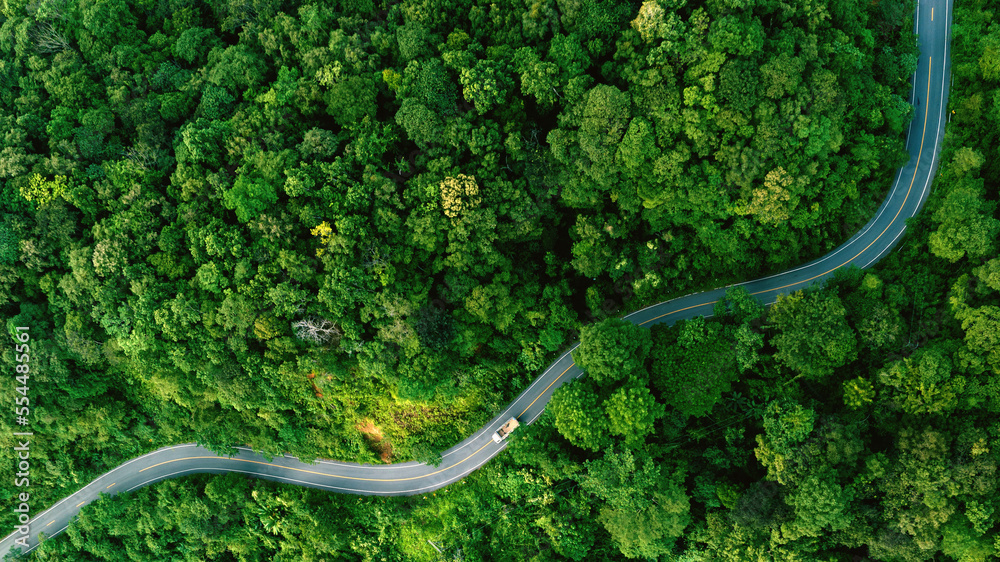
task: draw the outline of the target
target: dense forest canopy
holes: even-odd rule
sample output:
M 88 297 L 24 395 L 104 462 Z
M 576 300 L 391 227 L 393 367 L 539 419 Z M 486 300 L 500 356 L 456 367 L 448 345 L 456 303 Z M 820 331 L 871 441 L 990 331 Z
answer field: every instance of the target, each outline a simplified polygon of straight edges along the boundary
M 737 293 L 716 319 L 639 332 L 607 317 L 647 301 L 785 268 L 831 249 L 871 216 L 905 154 L 902 135 L 913 109 L 904 100 L 917 59 L 910 2 L 659 1 L 335 2 L 59 1 L 5 1 L 0 19 L 0 302 L 8 325 L 33 329 L 33 429 L 47 439 L 37 451 L 39 502 L 50 502 L 110 467 L 154 447 L 193 439 L 221 451 L 243 442 L 261 450 L 359 461 L 430 459 L 496 413 L 553 354 L 580 335 L 579 362 L 592 375 L 560 390 L 546 415 L 514 439 L 510 455 L 436 497 L 399 500 L 344 498 L 269 484 L 208 477 L 161 484 L 137 499 L 102 502 L 36 556 L 41 560 L 128 555 L 129 559 L 435 559 L 428 539 L 470 559 L 654 558 L 682 552 L 690 560 L 839 559 L 864 552 L 878 560 L 926 560 L 941 552 L 971 561 L 994 555 L 994 378 L 1000 368 L 996 207 L 1000 30 L 992 21 L 996 2 L 959 7 L 954 33 L 955 119 L 935 193 L 905 247 L 875 274 L 844 274 L 824 290 L 792 295 L 765 313 Z M 332 528 L 331 509 L 353 514 L 354 525 Z M 3 496 L 13 494 L 11 468 L 2 468 Z
M 57 462 L 62 473 L 73 472 L 70 458 L 115 460 L 155 443 L 192 438 L 219 449 L 238 443 L 310 457 L 375 458 L 355 426 L 364 417 L 385 428 L 399 458 L 430 455 L 485 419 L 585 322 L 629 305 L 688 289 L 719 275 L 751 275 L 792 264 L 831 247 L 868 216 L 903 153 L 901 135 L 911 108 L 902 99 L 916 57 L 907 3 L 841 3 L 810 7 L 779 3 L 635 6 L 610 2 L 468 5 L 341 3 L 329 6 L 254 2 L 17 2 L 7 1 L 0 36 L 4 135 L 0 172 L 3 181 L 4 307 L 16 325 L 30 325 L 49 347 L 38 354 L 51 433 L 76 452 Z M 67 415 L 81 418 L 78 440 L 66 434 Z M 99 432 L 88 427 L 106 415 Z

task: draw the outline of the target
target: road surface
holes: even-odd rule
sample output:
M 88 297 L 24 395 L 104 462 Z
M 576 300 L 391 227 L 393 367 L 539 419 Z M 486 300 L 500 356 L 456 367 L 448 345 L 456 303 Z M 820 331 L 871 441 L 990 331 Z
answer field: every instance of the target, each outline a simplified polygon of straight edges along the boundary
M 459 480 L 487 462 L 505 448 L 507 443 L 494 444 L 490 435 L 512 415 L 529 424 L 541 414 L 556 387 L 583 374 L 574 364 L 569 350 L 543 372 L 517 399 L 478 432 L 442 454 L 442 462 L 436 467 L 414 462 L 376 466 L 330 461 L 307 464 L 289 456 L 269 461 L 247 449 L 239 449 L 237 455 L 228 459 L 191 443 L 162 448 L 120 465 L 32 519 L 26 536 L 16 532 L 0 541 L 0 556 L 6 555 L 20 538 L 26 552 L 37 546 L 38 535 L 52 536 L 62 531 L 81 507 L 98 498 L 100 493 L 117 494 L 169 478 L 191 474 L 235 472 L 266 479 L 344 493 L 371 495 L 410 495 L 429 492 Z M 914 77 L 911 101 L 917 108 L 907 136 L 908 163 L 899 170 L 889 194 L 872 220 L 846 243 L 820 259 L 777 275 L 741 284 L 765 304 L 774 302 L 778 294 L 789 293 L 831 276 L 835 269 L 851 265 L 867 268 L 889 252 L 905 230 L 905 220 L 918 212 L 928 196 L 943 136 L 948 93 L 949 63 L 948 50 L 951 7 L 949 0 L 925 0 L 917 9 L 916 24 L 922 50 Z M 626 316 L 629 321 L 645 326 L 711 314 L 714 303 L 724 295 L 725 287 L 656 304 Z

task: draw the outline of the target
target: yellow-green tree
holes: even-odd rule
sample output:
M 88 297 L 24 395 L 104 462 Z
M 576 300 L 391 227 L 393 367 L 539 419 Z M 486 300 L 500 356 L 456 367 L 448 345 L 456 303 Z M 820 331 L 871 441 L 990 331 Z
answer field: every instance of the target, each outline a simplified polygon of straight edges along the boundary
M 763 224 L 775 226 L 789 219 L 791 211 L 795 206 L 795 201 L 792 201 L 792 194 L 789 188 L 793 183 L 794 179 L 784 168 L 779 166 L 766 174 L 764 181 L 764 187 L 753 190 L 752 197 L 749 203 L 737 208 L 737 212 L 752 215 Z
M 445 215 L 451 218 L 456 218 L 466 211 L 476 208 L 482 202 L 478 185 L 474 176 L 459 174 L 455 177 L 446 177 L 440 184 L 442 204 Z
M 31 176 L 27 186 L 22 185 L 19 190 L 22 197 L 29 201 L 34 203 L 39 206 L 45 206 L 64 194 L 68 188 L 69 184 L 66 176 L 61 175 L 57 175 L 51 180 L 47 180 L 37 173 Z

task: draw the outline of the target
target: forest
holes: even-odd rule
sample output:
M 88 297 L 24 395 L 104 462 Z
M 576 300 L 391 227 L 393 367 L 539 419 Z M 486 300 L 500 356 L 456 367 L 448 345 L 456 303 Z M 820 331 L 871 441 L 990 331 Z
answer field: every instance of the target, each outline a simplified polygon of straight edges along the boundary
M 0 303 L 7 328 L 32 327 L 32 430 L 45 438 L 35 449 L 37 505 L 51 505 L 111 467 L 157 447 L 193 440 L 222 453 L 241 443 L 267 453 L 370 462 L 429 461 L 492 417 L 554 357 L 579 337 L 576 360 L 589 376 L 559 389 L 544 416 L 512 437 L 509 451 L 466 479 L 427 497 L 377 498 L 342 496 L 234 476 L 183 478 L 89 505 L 67 531 L 30 555 L 32 560 L 579 560 L 602 559 L 719 560 L 988 560 L 1000 551 L 995 525 L 1000 314 L 997 201 L 1000 178 L 1000 27 L 996 0 L 977 0 L 955 7 L 950 125 L 934 191 L 898 249 L 871 271 L 845 270 L 824 287 L 789 295 L 766 311 L 740 291 L 731 292 L 712 317 L 646 331 L 616 320 L 623 313 L 666 298 L 783 270 L 831 250 L 871 218 L 905 155 L 902 138 L 914 109 L 906 102 L 917 55 L 910 1 L 650 0 L 639 4 L 589 0 L 296 2 L 235 0 L 205 4 L 191 0 L 5 0 L 0 7 Z M 13 501 L 13 465 L 0 465 L 0 497 Z M 12 420 L 3 417 L 0 447 L 11 447 Z M 0 357 L 8 373 L 16 364 L 13 344 Z

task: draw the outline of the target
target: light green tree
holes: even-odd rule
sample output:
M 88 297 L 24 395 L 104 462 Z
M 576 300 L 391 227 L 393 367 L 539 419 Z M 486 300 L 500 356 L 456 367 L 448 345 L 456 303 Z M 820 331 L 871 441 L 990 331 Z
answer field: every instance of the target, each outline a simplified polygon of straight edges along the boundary
M 576 381 L 559 387 L 554 393 L 548 408 L 552 413 L 555 427 L 564 438 L 575 446 L 593 451 L 599 450 L 608 443 L 607 419 L 600 405 L 600 399 L 593 384 L 586 384 L 590 381 Z
M 878 381 L 894 389 L 889 396 L 906 412 L 912 414 L 940 414 L 950 412 L 958 405 L 958 399 L 966 385 L 964 377 L 955 375 L 952 371 L 952 361 L 942 351 L 935 349 L 922 349 L 912 356 L 892 363 L 878 373 Z
M 586 372 L 588 376 L 599 383 L 605 383 L 624 380 L 631 377 L 647 378 L 644 370 L 645 362 L 652 346 L 652 342 L 649 330 L 621 319 L 613 318 L 581 328 L 580 345 L 573 353 L 574 361 Z
M 970 310 L 962 317 L 962 327 L 965 332 L 965 341 L 970 350 L 984 358 L 992 367 L 994 372 L 1000 375 L 1000 307 L 994 306 L 985 306 Z
M 785 498 L 786 502 L 794 508 L 795 518 L 793 522 L 782 525 L 782 531 L 786 538 L 795 539 L 803 536 L 818 537 L 846 528 L 851 522 L 848 512 L 850 503 L 853 497 L 853 491 L 849 488 L 843 488 L 835 480 L 836 472 L 831 470 L 811 475 L 798 485 L 796 489 Z
M 973 270 L 973 271 L 980 283 L 984 286 L 995 291 L 1000 291 L 1000 258 L 995 258 L 990 260 L 983 265 Z M 980 292 L 985 293 L 988 291 L 982 290 Z
M 941 206 L 932 214 L 932 220 L 940 225 L 930 234 L 928 241 L 931 252 L 936 256 L 955 262 L 964 257 L 977 258 L 991 255 L 996 250 L 996 241 L 1000 232 L 1000 221 L 992 216 L 992 211 L 996 204 L 985 201 L 983 197 L 983 180 L 979 178 L 964 180 L 947 194 Z
M 852 409 L 857 409 L 862 408 L 872 403 L 875 397 L 875 393 L 874 388 L 871 382 L 861 377 L 843 382 L 843 389 L 844 393 L 843 400 L 845 405 Z
M 63 195 L 69 189 L 69 183 L 66 176 L 61 175 L 57 175 L 51 180 L 47 180 L 39 174 L 33 174 L 29 179 L 27 186 L 22 185 L 20 188 L 20 194 L 28 201 L 34 203 L 39 206 L 43 206 L 47 205 Z
M 633 383 L 622 387 L 615 391 L 604 403 L 605 412 L 607 417 L 610 433 L 614 435 L 624 436 L 627 446 L 637 446 L 644 442 L 644 438 L 654 431 L 654 421 L 664 415 L 665 409 L 662 404 L 658 404 L 646 386 Z
M 757 458 L 767 468 L 767 478 L 786 485 L 794 481 L 795 475 L 793 468 L 797 466 L 798 447 L 813 431 L 815 419 L 813 410 L 802 407 L 801 405 L 787 402 L 773 401 L 768 405 L 763 421 L 764 433 L 756 436 L 757 446 L 754 451 Z

